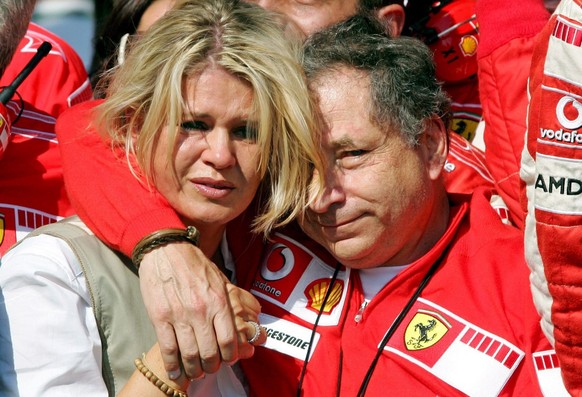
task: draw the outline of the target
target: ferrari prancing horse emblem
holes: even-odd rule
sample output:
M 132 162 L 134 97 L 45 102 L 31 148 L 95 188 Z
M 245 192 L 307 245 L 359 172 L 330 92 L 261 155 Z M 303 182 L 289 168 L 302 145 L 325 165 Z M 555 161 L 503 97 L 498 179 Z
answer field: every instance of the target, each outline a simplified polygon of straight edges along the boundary
M 429 311 L 421 310 L 412 318 L 405 331 L 404 337 L 407 350 L 420 350 L 425 349 L 434 345 L 446 334 L 451 326 L 441 315 Z

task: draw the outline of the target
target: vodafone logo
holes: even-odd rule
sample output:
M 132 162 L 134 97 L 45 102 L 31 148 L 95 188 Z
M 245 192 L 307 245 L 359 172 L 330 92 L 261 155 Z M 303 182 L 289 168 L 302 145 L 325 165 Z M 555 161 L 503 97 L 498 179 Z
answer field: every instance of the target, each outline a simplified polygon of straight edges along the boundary
M 561 125 L 565 128 L 572 130 L 582 127 L 582 104 L 575 99 L 568 96 L 563 96 L 559 101 L 556 107 L 556 116 Z
M 292 270 L 294 266 L 294 257 L 290 248 L 283 244 L 278 243 L 273 245 L 267 256 L 267 259 L 261 269 L 261 275 L 265 280 L 272 281 L 279 280 L 287 276 Z

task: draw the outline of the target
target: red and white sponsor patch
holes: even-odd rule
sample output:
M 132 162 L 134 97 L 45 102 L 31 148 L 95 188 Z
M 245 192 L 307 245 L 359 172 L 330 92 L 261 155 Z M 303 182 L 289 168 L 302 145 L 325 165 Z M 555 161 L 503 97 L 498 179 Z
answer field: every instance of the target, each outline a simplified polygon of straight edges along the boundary
M 567 391 L 563 383 L 559 363 L 556 354 L 554 350 L 549 350 L 547 351 L 537 352 L 532 355 L 534 361 L 536 372 L 541 390 L 544 396 L 551 397 L 567 397 L 570 395 Z
M 582 160 L 543 155 L 538 153 L 536 161 L 536 173 L 534 186 L 535 192 L 535 208 L 542 211 L 564 215 L 582 215 L 582 169 Z
M 25 207 L 0 203 L 0 244 L 9 247 L 26 236 L 30 232 L 38 227 L 58 221 L 63 218 L 57 216 L 33 209 Z
M 558 15 L 554 29 L 550 38 L 546 60 L 544 67 L 544 74 L 547 76 L 554 76 L 560 79 L 580 86 L 582 82 L 582 77 L 579 72 L 578 57 L 582 48 L 582 26 L 580 22 L 582 19 L 582 11 L 578 8 L 572 7 L 568 10 L 574 14 L 570 15 Z
M 302 361 L 306 359 L 306 355 L 313 335 L 313 345 L 310 351 L 309 360 L 315 351 L 321 335 L 317 332 L 312 332 L 312 330 L 284 319 L 278 318 L 264 313 L 260 313 L 259 318 L 260 324 L 265 328 L 267 335 L 267 340 L 263 347 L 277 351 L 283 354 L 291 356 Z
M 349 277 L 349 270 L 340 271 L 331 291 L 325 307 L 322 307 L 324 298 L 334 271 L 334 267 L 328 265 L 303 245 L 288 237 L 277 233 L 269 243 L 259 272 L 255 277 L 250 292 L 284 309 L 288 312 L 310 323 L 314 323 L 320 310 L 322 310 L 322 315 L 319 321 L 319 325 L 337 325 L 345 302 Z
M 476 396 L 497 396 L 511 377 L 524 356 L 524 352 L 509 342 L 471 323 L 443 308 L 425 299 L 419 298 L 385 349 L 414 363 L 467 395 Z

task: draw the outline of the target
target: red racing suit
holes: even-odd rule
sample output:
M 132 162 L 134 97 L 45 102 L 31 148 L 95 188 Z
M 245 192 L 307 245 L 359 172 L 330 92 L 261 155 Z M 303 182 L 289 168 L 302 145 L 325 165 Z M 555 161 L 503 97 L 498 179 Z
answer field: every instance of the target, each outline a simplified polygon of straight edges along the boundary
M 529 88 L 531 96 L 526 144 L 522 159 L 522 177 L 526 186 L 528 209 L 525 228 L 526 257 L 532 272 L 532 283 L 537 304 L 543 316 L 542 325 L 550 339 L 555 339 L 555 348 L 562 367 L 564 380 L 571 394 L 575 396 L 582 396 L 582 288 L 582 247 L 582 7 L 582 0 L 562 0 L 551 19 L 538 38 L 532 62 Z
M 11 83 L 29 61 L 43 42 L 48 41 L 52 46 L 50 53 L 45 57 L 27 78 L 23 82 L 17 90 L 24 100 L 30 103 L 38 110 L 46 113 L 56 118 L 65 110 L 73 105 L 92 98 L 92 92 L 85 68 L 81 59 L 72 47 L 62 39 L 38 25 L 31 23 L 24 37 L 21 41 L 7 69 L 0 79 L 0 86 L 6 86 Z
M 519 175 L 520 161 L 526 127 L 527 103 L 527 82 L 535 35 L 541 31 L 549 16 L 541 0 L 508 1 L 502 0 L 478 0 L 476 8 L 476 12 L 480 30 L 480 41 L 477 52 L 479 68 L 478 75 L 481 101 L 485 123 L 484 137 L 486 164 L 493 177 L 497 191 L 509 208 L 512 223 L 522 230 L 525 214 L 525 209 L 520 200 L 520 179 Z
M 425 255 L 400 272 L 365 307 L 358 271 L 341 268 L 325 307 L 322 301 L 329 285 L 336 263 L 327 252 L 301 233 L 298 227 L 289 227 L 275 234 L 265 248 L 261 237 L 245 238 L 248 220 L 228 229 L 229 242 L 237 268 L 237 281 L 240 286 L 251 291 L 261 302 L 260 322 L 267 330 L 268 340 L 264 347 L 257 347 L 253 358 L 240 361 L 254 396 L 272 396 L 275 389 L 279 397 L 295 396 L 300 372 L 311 343 L 311 354 L 303 384 L 303 396 L 355 396 L 386 332 L 407 303 L 432 265 L 438 261 L 438 269 L 381 353 L 367 390 L 366 396 L 459 396 L 470 395 L 493 396 L 566 396 L 555 354 L 539 326 L 539 317 L 532 302 L 528 277 L 529 271 L 523 260 L 523 239 L 519 230 L 501 223 L 489 203 L 491 194 L 484 188 L 476 190 L 472 198 L 465 195 L 454 196 L 448 229 L 434 247 Z M 314 323 L 320 310 L 322 314 L 314 332 Z M 268 364 L 269 374 L 264 373 Z
M 87 128 L 91 120 L 91 110 L 99 101 L 93 101 L 78 106 L 64 113 L 57 121 L 57 132 L 60 140 L 67 191 L 77 213 L 95 234 L 113 248 L 130 256 L 133 249 L 140 239 L 149 234 L 164 228 L 184 228 L 183 224 L 165 198 L 156 192 L 150 192 L 131 173 L 125 161 L 125 155 L 115 154 L 95 131 Z M 492 180 L 485 166 L 482 152 L 459 135 L 451 133 L 450 138 L 451 143 L 444 174 L 448 192 L 465 193 L 472 192 L 477 186 L 492 186 Z M 86 175 L 92 175 L 91 184 L 86 183 Z
M 0 255 L 14 243 L 35 228 L 54 221 L 61 217 L 70 215 L 74 212 L 65 191 L 58 143 L 55 134 L 55 122 L 58 115 L 71 105 L 91 97 L 91 88 L 82 61 L 72 48 L 59 38 L 36 25 L 31 24 L 19 47 L 0 82 L 3 87 L 10 84 L 32 57 L 43 41 L 49 41 L 53 46 L 50 54 L 45 57 L 20 86 L 17 91 L 24 101 L 22 103 L 16 96 L 6 105 L 11 132 L 3 156 L 0 160 Z

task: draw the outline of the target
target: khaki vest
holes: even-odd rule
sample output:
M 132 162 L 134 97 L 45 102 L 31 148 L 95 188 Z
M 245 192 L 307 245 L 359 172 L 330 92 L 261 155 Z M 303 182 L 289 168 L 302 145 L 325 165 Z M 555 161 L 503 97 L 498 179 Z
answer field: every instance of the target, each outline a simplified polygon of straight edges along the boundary
M 47 234 L 64 240 L 76 255 L 84 272 L 102 343 L 102 373 L 110 396 L 115 396 L 125 384 L 135 369 L 134 360 L 145 352 L 149 351 L 157 339 L 143 303 L 137 273 L 129 258 L 110 249 L 91 233 L 77 216 L 64 219 L 59 222 L 44 226 L 32 232 L 27 236 Z

